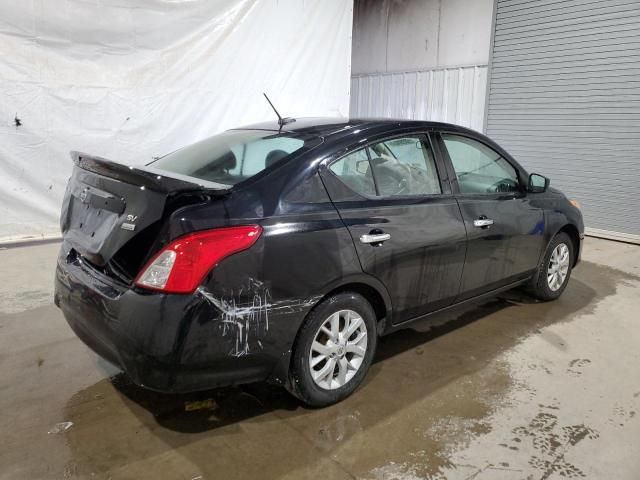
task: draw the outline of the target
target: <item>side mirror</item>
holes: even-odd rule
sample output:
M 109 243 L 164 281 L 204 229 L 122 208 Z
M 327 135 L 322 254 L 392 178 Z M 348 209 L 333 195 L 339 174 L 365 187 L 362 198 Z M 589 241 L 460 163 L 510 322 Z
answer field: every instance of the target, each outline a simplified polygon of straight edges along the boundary
M 528 181 L 528 191 L 532 193 L 540 193 L 545 192 L 548 188 L 550 183 L 550 179 L 541 175 L 534 173 L 530 173 Z

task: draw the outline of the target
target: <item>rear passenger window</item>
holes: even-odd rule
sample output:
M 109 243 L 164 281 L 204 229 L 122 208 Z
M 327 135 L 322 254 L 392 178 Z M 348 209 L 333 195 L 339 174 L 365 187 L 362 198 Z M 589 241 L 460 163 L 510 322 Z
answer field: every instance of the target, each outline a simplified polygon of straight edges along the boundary
M 348 155 L 333 164 L 329 167 L 345 184 L 358 193 L 370 196 L 388 197 L 408 195 L 417 195 L 440 194 L 441 189 L 432 152 L 421 136 L 408 136 L 390 139 L 377 143 Z
M 435 166 L 434 158 L 431 151 L 418 135 L 391 139 L 375 144 L 369 147 L 374 177 L 380 196 L 416 195 L 435 194 L 441 193 L 440 185 Z
M 333 164 L 329 167 L 331 171 L 339 177 L 346 185 L 357 193 L 372 196 L 376 194 L 375 186 L 371 172 L 366 149 L 362 149 L 348 155 Z

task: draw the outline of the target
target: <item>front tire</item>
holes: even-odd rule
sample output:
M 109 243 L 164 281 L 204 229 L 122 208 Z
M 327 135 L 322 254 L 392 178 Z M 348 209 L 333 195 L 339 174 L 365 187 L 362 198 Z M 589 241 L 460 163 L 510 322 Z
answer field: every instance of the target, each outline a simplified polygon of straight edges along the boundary
M 564 232 L 560 232 L 550 242 L 543 258 L 534 277 L 534 282 L 530 289 L 530 293 L 536 298 L 543 301 L 548 301 L 556 299 L 561 295 L 566 287 L 569 280 L 574 262 L 574 252 L 573 243 L 570 237 Z
M 307 317 L 297 337 L 292 356 L 290 375 L 290 392 L 308 405 L 314 407 L 323 407 L 339 402 L 355 391 L 365 377 L 373 358 L 377 343 L 376 320 L 375 314 L 369 302 L 359 294 L 352 292 L 342 292 L 327 298 L 313 309 Z

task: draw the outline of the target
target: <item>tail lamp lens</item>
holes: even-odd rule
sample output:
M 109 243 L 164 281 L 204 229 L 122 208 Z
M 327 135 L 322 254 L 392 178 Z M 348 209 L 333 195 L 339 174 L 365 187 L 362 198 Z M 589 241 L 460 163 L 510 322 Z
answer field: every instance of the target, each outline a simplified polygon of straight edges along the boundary
M 250 225 L 215 229 L 192 233 L 179 238 L 172 242 L 153 257 L 141 271 L 134 283 L 139 287 L 169 293 L 192 293 L 198 286 L 209 271 L 223 259 L 233 254 L 250 248 L 258 239 L 262 231 L 261 227 L 257 225 Z

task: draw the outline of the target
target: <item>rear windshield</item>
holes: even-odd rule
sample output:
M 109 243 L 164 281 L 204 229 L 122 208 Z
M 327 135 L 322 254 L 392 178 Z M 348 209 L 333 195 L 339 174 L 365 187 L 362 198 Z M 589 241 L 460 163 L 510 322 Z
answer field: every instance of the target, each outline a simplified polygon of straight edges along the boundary
M 230 130 L 178 150 L 160 158 L 148 165 L 155 168 L 212 182 L 232 186 L 255 175 L 277 163 L 284 161 L 288 158 L 316 146 L 321 141 L 320 137 L 290 132 L 278 132 L 258 130 Z

